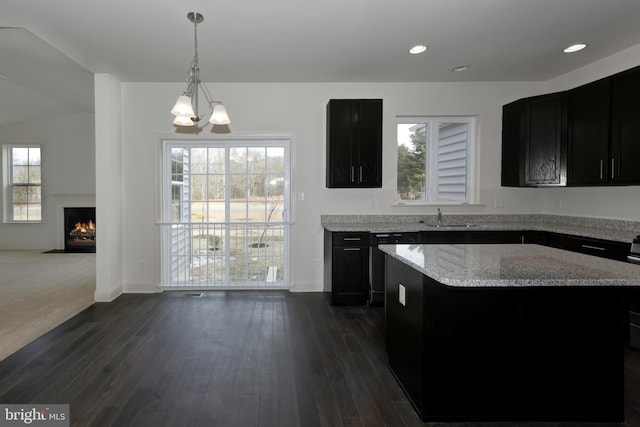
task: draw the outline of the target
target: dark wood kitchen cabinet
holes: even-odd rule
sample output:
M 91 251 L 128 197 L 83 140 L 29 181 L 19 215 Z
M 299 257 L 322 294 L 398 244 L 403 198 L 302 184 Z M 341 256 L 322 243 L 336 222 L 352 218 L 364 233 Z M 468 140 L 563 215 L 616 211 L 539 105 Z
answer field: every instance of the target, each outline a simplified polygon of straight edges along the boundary
M 326 188 L 376 188 L 382 186 L 382 99 L 331 99 L 327 106 L 327 141 Z
M 501 185 L 513 187 L 540 186 L 563 186 L 640 185 L 640 169 L 636 166 L 640 153 L 640 101 L 640 67 L 636 67 L 563 92 L 521 99 L 503 106 L 502 157 Z
M 370 236 L 369 232 L 333 232 L 325 231 L 324 278 L 324 289 L 331 305 L 365 305 L 369 286 L 369 266 Z
M 554 93 L 522 99 L 503 106 L 502 165 L 502 175 L 501 180 L 502 186 L 522 187 L 531 186 L 561 186 L 566 184 L 566 112 L 565 103 L 566 95 L 562 93 Z
M 611 183 L 623 185 L 634 184 L 640 184 L 640 168 L 638 164 L 640 156 L 640 66 L 616 75 L 612 79 L 612 111 L 611 136 L 610 171 L 608 177 Z
M 578 186 L 603 185 L 607 183 L 611 165 L 609 151 L 611 79 L 602 79 L 568 91 L 567 105 L 568 115 L 568 169 L 567 184 Z

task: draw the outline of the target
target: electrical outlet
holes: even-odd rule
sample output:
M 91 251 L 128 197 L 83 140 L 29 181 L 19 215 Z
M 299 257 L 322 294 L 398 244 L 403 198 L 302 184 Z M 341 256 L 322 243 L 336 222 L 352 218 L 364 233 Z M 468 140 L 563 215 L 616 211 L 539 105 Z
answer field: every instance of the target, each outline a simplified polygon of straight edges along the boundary
M 401 284 L 399 284 L 399 302 L 404 306 L 406 306 L 406 294 L 405 287 Z
M 313 268 L 315 269 L 319 269 L 320 267 L 320 260 L 316 258 L 317 259 L 313 259 Z
M 146 267 L 146 264 L 144 260 L 140 260 L 138 264 L 138 268 L 140 271 L 144 271 Z

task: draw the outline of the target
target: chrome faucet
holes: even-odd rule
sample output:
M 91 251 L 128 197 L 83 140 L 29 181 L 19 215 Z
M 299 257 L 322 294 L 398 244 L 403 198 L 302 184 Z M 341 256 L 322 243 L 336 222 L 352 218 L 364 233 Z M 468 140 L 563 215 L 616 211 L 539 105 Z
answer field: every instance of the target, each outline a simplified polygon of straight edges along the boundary
M 442 224 L 442 213 L 440 208 L 437 208 L 437 227 L 440 227 Z

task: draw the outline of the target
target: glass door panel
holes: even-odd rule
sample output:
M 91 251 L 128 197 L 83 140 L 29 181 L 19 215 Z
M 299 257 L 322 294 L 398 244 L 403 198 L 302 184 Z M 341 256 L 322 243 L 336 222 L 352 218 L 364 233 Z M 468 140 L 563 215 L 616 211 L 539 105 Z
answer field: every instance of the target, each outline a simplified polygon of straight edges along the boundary
M 165 182 L 165 194 L 170 193 L 170 200 L 163 215 L 166 222 L 163 243 L 166 267 L 164 271 L 163 280 L 167 287 L 212 287 L 265 286 L 282 285 L 287 281 L 288 225 L 286 218 L 288 196 L 285 191 L 288 181 L 288 144 L 284 142 L 255 143 L 244 145 L 231 142 L 223 143 L 218 142 L 202 143 L 171 141 L 165 143 L 165 157 L 169 157 Z

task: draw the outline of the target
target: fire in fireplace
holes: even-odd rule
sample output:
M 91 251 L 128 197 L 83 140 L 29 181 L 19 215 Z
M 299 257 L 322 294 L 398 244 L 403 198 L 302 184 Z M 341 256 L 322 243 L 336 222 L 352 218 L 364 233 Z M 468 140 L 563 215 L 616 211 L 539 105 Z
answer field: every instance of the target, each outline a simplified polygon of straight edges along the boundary
M 65 226 L 65 252 L 96 252 L 96 232 L 95 207 L 79 207 L 77 208 L 64 208 Z

